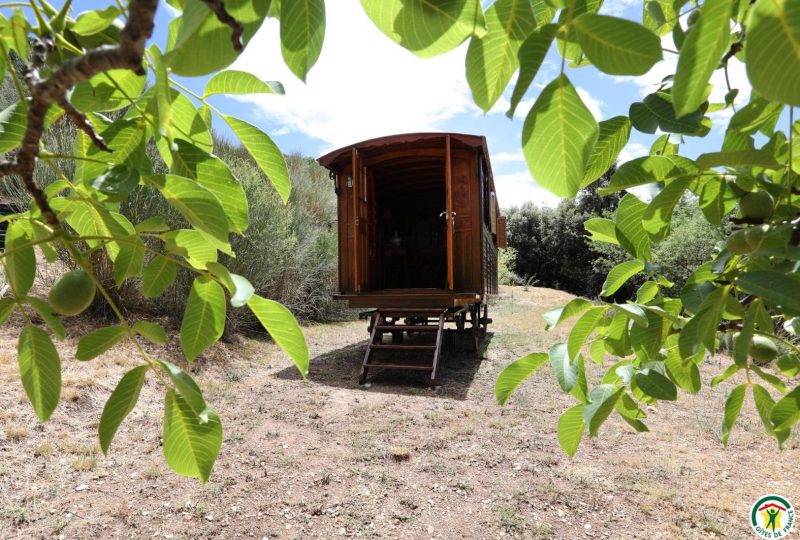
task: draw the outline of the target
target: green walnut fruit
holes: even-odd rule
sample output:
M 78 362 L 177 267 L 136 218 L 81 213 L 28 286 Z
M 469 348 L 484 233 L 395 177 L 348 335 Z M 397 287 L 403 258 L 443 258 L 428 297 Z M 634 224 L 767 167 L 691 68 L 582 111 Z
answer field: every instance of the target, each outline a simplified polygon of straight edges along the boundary
M 95 296 L 96 290 L 95 284 L 89 275 L 84 270 L 74 270 L 67 273 L 60 277 L 52 287 L 49 293 L 49 301 L 52 308 L 58 313 L 65 315 L 76 315 L 84 311 L 92 302 Z
M 778 348 L 774 340 L 762 335 L 753 335 L 748 353 L 757 365 L 766 365 L 773 361 L 779 354 Z M 732 336 L 732 341 L 734 348 L 741 333 L 736 331 Z
M 697 21 L 698 20 L 700 15 L 700 9 L 696 9 L 690 13 L 687 19 L 687 27 L 691 28 Z
M 763 241 L 769 230 L 769 227 L 765 225 L 752 227 L 746 230 L 745 239 L 751 251 L 757 250 Z
M 746 193 L 739 202 L 740 212 L 744 218 L 763 221 L 771 217 L 774 211 L 775 205 L 773 197 L 768 193 L 764 191 Z
M 747 240 L 747 229 L 741 229 L 733 232 L 729 237 L 726 242 L 727 249 L 732 253 L 736 255 L 742 255 L 751 252 L 753 248 L 752 248 Z
M 779 352 L 776 343 L 771 339 L 767 337 L 759 335 L 754 335 L 752 343 L 749 352 L 755 363 L 761 365 L 765 365 L 770 363 L 778 356 Z

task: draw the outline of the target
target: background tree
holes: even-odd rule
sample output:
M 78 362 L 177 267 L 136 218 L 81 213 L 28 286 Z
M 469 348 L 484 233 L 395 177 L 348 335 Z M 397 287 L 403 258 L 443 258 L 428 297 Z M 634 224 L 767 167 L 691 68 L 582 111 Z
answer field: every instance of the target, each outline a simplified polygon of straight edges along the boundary
M 615 169 L 612 167 L 596 181 L 579 191 L 575 199 L 562 201 L 554 208 L 539 207 L 529 202 L 518 208 L 513 207 L 504 211 L 508 218 L 508 243 L 517 253 L 510 270 L 522 278 L 535 279 L 537 285 L 564 290 L 582 296 L 597 297 L 608 269 L 603 266 L 603 254 L 595 250 L 583 225 L 587 219 L 612 215 L 621 196 L 600 197 L 597 190 L 607 185 Z

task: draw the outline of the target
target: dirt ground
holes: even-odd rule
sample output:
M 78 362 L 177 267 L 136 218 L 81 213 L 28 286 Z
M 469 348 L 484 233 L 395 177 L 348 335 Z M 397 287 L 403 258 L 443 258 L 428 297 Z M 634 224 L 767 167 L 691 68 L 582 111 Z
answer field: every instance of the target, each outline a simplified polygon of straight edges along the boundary
M 567 330 L 544 334 L 541 312 L 568 301 L 569 295 L 545 289 L 504 288 L 491 307 L 494 320 L 481 360 L 469 351 L 467 342 L 458 342 L 444 354 L 440 388 L 430 391 L 419 374 L 376 373 L 367 389 L 357 386 L 357 375 L 367 336 L 363 320 L 305 328 L 312 356 L 309 381 L 305 383 L 273 344 L 250 338 L 216 346 L 191 369 L 224 422 L 225 441 L 208 485 L 172 474 L 163 461 L 160 448 L 162 392 L 155 381 L 147 381 L 138 405 L 118 433 L 108 458 L 98 453 L 96 427 L 103 404 L 123 372 L 137 363 L 134 352 L 118 348 L 89 363 L 74 361 L 78 321 L 61 347 L 64 383 L 61 404 L 48 424 L 39 425 L 19 383 L 14 352 L 19 328 L 6 324 L 0 334 L 0 538 L 283 538 L 290 539 L 377 538 L 440 539 L 557 538 L 749 538 L 748 511 L 759 495 L 778 493 L 800 506 L 800 439 L 795 435 L 783 453 L 763 433 L 750 396 L 726 449 L 718 442 L 725 392 L 742 382 L 738 378 L 649 411 L 650 434 L 638 434 L 614 418 L 570 460 L 560 451 L 556 438 L 557 417 L 573 400 L 561 394 L 549 369 L 541 369 L 503 409 L 494 403 L 493 384 L 501 368 L 526 352 L 546 349 Z M 151 348 L 154 355 L 177 363 L 181 352 L 175 335 L 166 348 Z M 713 359 L 702 370 L 706 381 L 724 369 Z

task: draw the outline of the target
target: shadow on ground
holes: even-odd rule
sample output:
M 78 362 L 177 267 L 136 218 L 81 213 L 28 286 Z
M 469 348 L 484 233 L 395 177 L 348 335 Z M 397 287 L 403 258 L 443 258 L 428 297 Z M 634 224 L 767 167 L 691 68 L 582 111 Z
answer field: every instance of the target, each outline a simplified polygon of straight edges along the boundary
M 446 334 L 439 363 L 438 388 L 429 389 L 427 373 L 418 371 L 374 369 L 369 372 L 367 384 L 362 387 L 357 383 L 367 344 L 366 340 L 328 352 L 311 359 L 309 367 L 309 379 L 312 383 L 341 388 L 363 389 L 367 391 L 403 395 L 428 395 L 432 397 L 465 400 L 471 387 L 494 334 L 490 331 L 480 342 L 478 351 L 472 350 L 472 339 L 470 335 L 450 333 Z M 403 362 L 414 363 L 426 363 L 430 361 L 430 352 L 392 351 L 375 351 L 372 361 L 383 362 L 398 359 L 396 355 L 402 355 Z M 276 373 L 277 378 L 292 380 L 301 378 L 296 368 L 291 367 Z M 416 335 L 405 340 L 423 344 L 432 336 Z

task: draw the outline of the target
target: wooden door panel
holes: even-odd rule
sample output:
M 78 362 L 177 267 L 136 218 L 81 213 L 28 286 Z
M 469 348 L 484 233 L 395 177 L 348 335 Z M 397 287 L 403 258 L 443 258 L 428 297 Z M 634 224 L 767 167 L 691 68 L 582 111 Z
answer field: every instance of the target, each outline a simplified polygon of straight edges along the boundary
M 452 173 L 453 211 L 455 215 L 453 262 L 454 266 L 454 289 L 459 290 L 481 291 L 480 260 L 480 218 L 479 185 L 474 154 L 468 151 L 454 151 L 452 157 Z
M 357 193 L 358 221 L 357 233 L 359 278 L 358 289 L 360 292 L 370 290 L 369 253 L 369 240 L 371 232 L 368 199 L 371 195 L 368 191 L 367 173 L 363 165 L 359 173 L 360 185 Z
M 338 210 L 339 222 L 338 227 L 339 237 L 338 241 L 339 247 L 339 277 L 340 291 L 344 293 L 355 293 L 353 259 L 354 232 L 353 213 L 353 190 L 347 187 L 347 179 L 352 176 L 352 171 L 349 166 L 342 169 L 337 178 L 337 186 L 340 190 L 338 197 Z
M 360 157 L 357 150 L 353 147 L 351 158 L 352 181 L 351 196 L 351 207 L 354 218 L 350 228 L 352 240 L 351 241 L 354 291 L 358 293 L 370 289 L 369 254 L 370 222 L 368 199 L 374 194 L 369 192 L 367 169 Z

